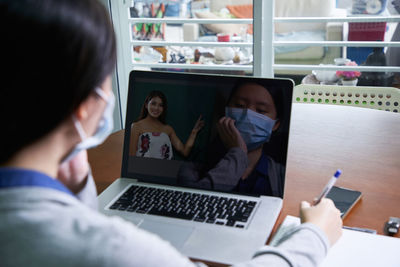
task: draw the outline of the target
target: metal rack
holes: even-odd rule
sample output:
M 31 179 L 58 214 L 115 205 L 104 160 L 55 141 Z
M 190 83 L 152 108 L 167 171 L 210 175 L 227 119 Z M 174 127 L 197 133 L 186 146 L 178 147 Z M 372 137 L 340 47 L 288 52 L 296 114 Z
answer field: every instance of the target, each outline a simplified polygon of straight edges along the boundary
M 340 22 L 344 23 L 353 22 L 400 22 L 400 16 L 343 17 L 296 17 L 274 18 L 274 0 L 253 0 L 254 10 L 252 19 L 209 19 L 175 18 L 131 18 L 129 12 L 132 2 L 124 0 L 109 1 L 109 3 L 118 41 L 118 57 L 117 68 L 121 99 L 126 99 L 129 72 L 133 69 L 140 68 L 214 70 L 242 70 L 255 76 L 268 77 L 274 77 L 274 70 L 352 70 L 382 72 L 399 72 L 400 68 L 396 67 L 337 66 L 315 65 L 274 64 L 274 47 L 283 46 L 295 46 L 336 47 L 400 47 L 400 42 L 323 41 L 319 42 L 311 41 L 282 42 L 274 41 L 274 23 L 278 22 L 293 23 Z M 132 39 L 131 25 L 135 23 L 160 23 L 183 24 L 187 23 L 208 24 L 253 24 L 253 42 L 191 42 L 141 41 Z M 198 64 L 154 63 L 150 64 L 134 62 L 132 52 L 134 46 L 173 46 L 228 47 L 253 48 L 253 65 L 204 65 Z M 162 0 L 153 1 L 147 0 L 143 2 L 166 3 Z M 123 100 L 120 106 L 123 114 L 125 109 Z
M 254 0 L 255 12 L 254 13 L 255 22 L 253 23 L 253 19 L 210 19 L 166 18 L 132 18 L 128 16 L 126 19 L 129 23 L 160 23 L 183 24 L 187 23 L 208 24 L 252 24 L 255 26 L 254 35 L 254 43 L 244 42 L 177 42 L 155 41 L 142 41 L 134 40 L 130 34 L 130 52 L 133 46 L 189 46 L 193 47 L 197 46 L 206 47 L 227 47 L 254 48 L 254 57 L 255 61 L 253 66 L 235 65 L 211 65 L 171 64 L 165 63 L 155 64 L 135 63 L 132 61 L 130 68 L 141 67 L 148 65 L 148 67 L 167 68 L 198 69 L 221 70 L 241 70 L 248 71 L 254 69 L 254 75 L 260 74 L 271 73 L 262 69 L 268 65 L 277 70 L 296 70 L 300 69 L 313 70 L 323 69 L 327 70 L 338 69 L 353 69 L 355 68 L 312 65 L 274 64 L 273 59 L 273 55 L 268 57 L 262 62 L 257 62 L 258 54 L 262 54 L 260 45 L 257 47 L 258 41 L 265 41 L 272 44 L 272 47 L 285 46 L 310 47 L 308 46 L 323 47 L 400 47 L 400 42 L 391 42 L 335 41 L 274 41 L 272 36 L 263 33 L 270 32 L 266 28 L 273 23 L 279 22 L 292 23 L 340 22 L 400 22 L 400 16 L 383 17 L 379 16 L 363 17 L 290 17 L 274 18 L 270 14 L 258 14 L 258 11 L 273 10 L 274 5 L 273 1 L 268 1 Z M 395 67 L 381 67 L 377 69 L 373 71 L 383 72 L 390 71 L 395 72 L 400 70 Z M 354 69 L 366 71 L 371 70 L 371 68 L 360 66 Z M 154 3 L 168 2 L 170 1 L 153 1 Z M 266 17 L 264 24 L 260 18 Z M 143 2 L 151 3 L 152 1 L 148 0 Z M 261 35 L 261 39 L 256 37 Z M 265 34 L 265 40 L 262 39 Z

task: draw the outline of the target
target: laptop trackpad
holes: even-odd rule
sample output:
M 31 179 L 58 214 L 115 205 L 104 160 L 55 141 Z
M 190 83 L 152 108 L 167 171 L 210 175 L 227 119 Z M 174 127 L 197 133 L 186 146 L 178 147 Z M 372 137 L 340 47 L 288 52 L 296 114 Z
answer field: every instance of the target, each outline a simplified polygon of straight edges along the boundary
M 194 228 L 190 227 L 181 226 L 173 225 L 168 225 L 164 223 L 156 222 L 157 221 L 144 220 L 139 226 L 139 228 L 143 229 L 158 235 L 163 239 L 169 241 L 174 247 L 178 249 L 182 248 L 186 241 L 194 230 Z

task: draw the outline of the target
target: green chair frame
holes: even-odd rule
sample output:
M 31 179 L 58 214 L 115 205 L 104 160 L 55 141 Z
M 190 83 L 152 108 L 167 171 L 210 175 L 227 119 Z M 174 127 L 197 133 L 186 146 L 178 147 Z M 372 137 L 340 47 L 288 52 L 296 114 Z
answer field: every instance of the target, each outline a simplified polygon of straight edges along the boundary
M 392 87 L 375 87 L 353 86 L 323 85 L 314 85 L 303 84 L 295 86 L 293 96 L 293 103 L 311 103 L 320 104 L 343 105 L 359 107 L 382 110 L 393 112 L 400 112 L 400 89 Z

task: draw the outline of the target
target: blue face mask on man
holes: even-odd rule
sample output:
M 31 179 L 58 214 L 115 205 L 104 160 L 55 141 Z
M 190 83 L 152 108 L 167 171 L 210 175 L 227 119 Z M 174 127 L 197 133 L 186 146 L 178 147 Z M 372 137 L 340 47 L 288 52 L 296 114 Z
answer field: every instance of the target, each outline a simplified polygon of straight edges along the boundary
M 75 127 L 82 141 L 76 145 L 74 149 L 70 153 L 63 161 L 64 162 L 69 160 L 81 151 L 89 149 L 97 146 L 104 142 L 111 132 L 113 128 L 113 113 L 115 102 L 115 96 L 111 91 L 111 95 L 107 97 L 107 96 L 102 89 L 96 87 L 95 92 L 107 103 L 101 119 L 95 133 L 88 138 L 81 124 L 77 118 L 73 114 L 72 118 L 74 122 Z
M 225 115 L 231 119 L 235 120 L 235 125 L 242 137 L 246 144 L 249 151 L 253 150 L 259 147 L 263 144 L 269 141 L 272 133 L 272 130 L 276 122 L 277 121 L 266 116 L 248 109 L 225 107 Z

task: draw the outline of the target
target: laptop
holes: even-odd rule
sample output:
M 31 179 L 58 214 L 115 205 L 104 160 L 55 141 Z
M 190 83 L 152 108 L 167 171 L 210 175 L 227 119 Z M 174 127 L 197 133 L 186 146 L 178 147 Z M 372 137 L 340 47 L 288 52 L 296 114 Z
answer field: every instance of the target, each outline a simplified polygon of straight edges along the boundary
M 143 229 L 159 235 L 182 253 L 192 258 L 228 264 L 233 264 L 251 259 L 255 252 L 266 243 L 282 207 L 293 87 L 293 81 L 289 79 L 273 79 L 235 76 L 144 71 L 131 71 L 129 79 L 129 83 L 121 176 L 99 195 L 99 210 L 109 216 L 116 215 L 122 217 Z M 250 88 L 243 91 L 242 87 L 249 84 L 266 90 L 274 102 L 279 121 L 278 127 L 273 131 L 269 140 L 258 153 L 259 160 L 252 172 L 243 179 L 247 155 L 236 148 L 228 150 L 216 128 L 217 121 L 225 115 L 226 106 L 231 104 L 232 98 L 240 90 L 244 92 L 253 92 Z M 184 156 L 175 146 L 170 133 L 157 132 L 146 132 L 140 124 L 140 116 L 143 106 L 147 111 L 148 105 L 144 105 L 145 99 L 155 90 L 165 95 L 166 103 L 162 103 L 165 114 L 165 124 L 172 129 L 183 145 L 187 142 L 197 121 L 202 121 L 202 126 L 195 137 L 189 153 Z M 135 127 L 142 130 L 139 137 Z M 240 107 L 236 102 L 234 108 Z

